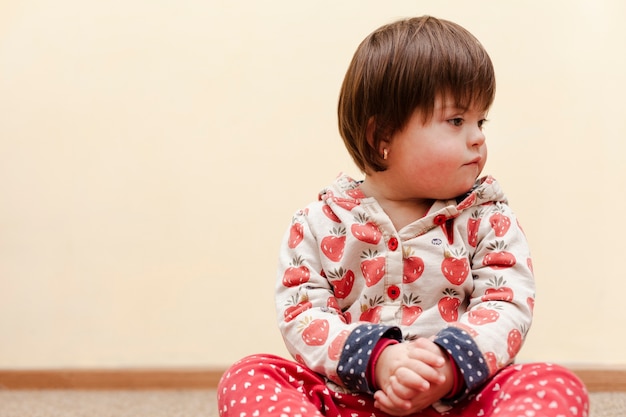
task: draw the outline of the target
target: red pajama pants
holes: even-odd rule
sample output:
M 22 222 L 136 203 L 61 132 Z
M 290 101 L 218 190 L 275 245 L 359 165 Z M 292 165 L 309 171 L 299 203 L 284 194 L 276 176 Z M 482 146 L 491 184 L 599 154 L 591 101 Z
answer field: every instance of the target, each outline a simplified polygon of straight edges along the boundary
M 247 357 L 236 363 L 223 375 L 218 388 L 218 404 L 220 417 L 307 417 L 318 416 L 341 417 L 388 417 L 388 415 L 375 408 L 373 398 L 366 394 L 346 394 L 333 391 L 326 386 L 323 378 L 298 363 L 270 355 L 256 355 Z M 570 371 L 559 366 L 543 363 L 511 365 L 498 373 L 477 392 L 444 414 L 448 416 L 539 417 L 587 417 L 589 408 L 588 395 L 582 382 Z M 441 415 L 431 407 L 413 415 L 415 417 L 436 417 Z

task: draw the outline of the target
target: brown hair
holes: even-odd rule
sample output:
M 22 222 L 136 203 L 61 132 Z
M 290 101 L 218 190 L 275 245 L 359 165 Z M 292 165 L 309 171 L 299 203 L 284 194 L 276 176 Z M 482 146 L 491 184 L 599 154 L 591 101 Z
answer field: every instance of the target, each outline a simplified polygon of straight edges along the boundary
M 436 98 L 441 95 L 454 100 L 459 108 L 474 106 L 487 110 L 493 102 L 495 94 L 495 76 L 492 63 L 486 51 L 476 38 L 464 28 L 452 22 L 427 16 L 398 21 L 381 27 L 365 38 L 357 49 L 347 71 L 341 88 L 338 107 L 339 131 L 350 154 L 357 165 L 363 172 L 386 170 L 385 162 L 378 151 L 379 143 L 404 127 L 416 109 L 422 111 L 426 122 L 432 117 Z M 371 118 L 375 121 L 372 144 L 368 142 L 366 131 Z

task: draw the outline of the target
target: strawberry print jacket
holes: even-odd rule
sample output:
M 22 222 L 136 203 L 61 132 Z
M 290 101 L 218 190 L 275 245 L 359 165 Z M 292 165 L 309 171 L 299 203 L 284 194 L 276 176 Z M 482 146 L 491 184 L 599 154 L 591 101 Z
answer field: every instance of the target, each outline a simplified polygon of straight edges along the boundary
M 367 371 L 372 350 L 383 337 L 405 342 L 421 337 L 434 337 L 435 342 L 449 353 L 463 376 L 465 388 L 453 402 L 459 401 L 500 369 L 512 363 L 521 346 L 531 323 L 535 289 L 530 254 L 526 239 L 497 182 L 489 176 L 478 179 L 469 193 L 454 200 L 435 202 L 425 217 L 397 230 L 375 199 L 365 197 L 359 187 L 360 183 L 345 175 L 341 175 L 319 194 L 319 200 L 295 214 L 283 241 L 280 253 L 276 295 L 276 306 L 280 330 L 289 351 L 297 361 L 326 377 L 331 388 L 345 392 L 373 393 L 374 388 L 368 384 Z

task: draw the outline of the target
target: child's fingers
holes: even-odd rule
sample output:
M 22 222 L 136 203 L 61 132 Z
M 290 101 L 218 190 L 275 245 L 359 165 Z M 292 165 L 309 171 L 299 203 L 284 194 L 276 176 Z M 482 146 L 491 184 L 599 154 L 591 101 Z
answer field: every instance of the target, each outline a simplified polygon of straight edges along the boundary
M 429 382 L 409 371 L 406 373 L 414 375 L 410 378 L 405 378 L 403 374 L 399 377 L 395 375 L 390 378 L 390 383 L 385 391 L 392 399 L 396 399 L 403 401 L 410 401 L 417 393 L 427 391 L 430 386 Z
M 410 344 L 411 348 L 409 351 L 409 357 L 423 362 L 431 366 L 438 368 L 444 366 L 445 362 L 444 355 L 438 345 L 427 339 L 421 338 Z
M 440 367 L 444 365 L 445 361 L 441 353 L 435 353 L 418 347 L 414 347 L 410 349 L 408 354 L 409 358 L 418 360 L 423 362 L 431 366 L 436 367 Z
M 431 383 L 441 383 L 441 376 L 439 372 L 431 367 L 419 362 L 409 369 L 406 367 L 399 368 L 394 374 L 394 380 L 392 381 L 392 386 L 394 389 L 402 398 L 409 399 L 417 392 L 423 392 L 427 390 L 431 387 Z
M 395 416 L 407 416 L 415 413 L 429 406 L 433 402 L 430 400 L 418 397 L 422 394 L 416 394 L 413 396 L 411 401 L 406 401 L 398 399 L 392 392 L 388 393 L 381 391 L 377 391 L 374 395 L 374 406 L 388 414 Z
M 427 352 L 426 353 L 422 352 L 422 354 L 415 354 L 410 357 L 411 360 L 405 363 L 403 367 L 397 369 L 394 373 L 400 380 L 404 384 L 412 388 L 422 391 L 429 388 L 429 384 L 423 388 L 420 388 L 420 385 L 424 385 L 423 381 L 438 384 L 444 382 L 445 378 L 437 362 L 436 366 L 431 363 L 432 362 L 431 353 Z
M 412 345 L 428 350 L 434 353 L 438 353 L 441 349 L 438 345 L 434 343 L 434 338 L 426 338 L 422 337 L 415 340 L 411 342 Z
M 398 397 L 392 389 L 387 392 L 380 390 L 374 394 L 375 406 L 385 412 L 392 415 L 401 415 L 405 413 L 410 410 L 411 406 L 411 402 L 407 400 L 402 399 Z

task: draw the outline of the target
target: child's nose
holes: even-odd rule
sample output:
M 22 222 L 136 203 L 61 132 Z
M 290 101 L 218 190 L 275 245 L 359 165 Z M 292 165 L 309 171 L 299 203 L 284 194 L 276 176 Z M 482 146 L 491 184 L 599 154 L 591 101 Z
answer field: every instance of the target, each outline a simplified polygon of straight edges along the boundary
M 469 141 L 469 145 L 472 147 L 478 146 L 479 147 L 483 145 L 485 141 L 485 135 L 482 129 L 478 127 L 476 127 L 470 132 Z

